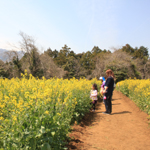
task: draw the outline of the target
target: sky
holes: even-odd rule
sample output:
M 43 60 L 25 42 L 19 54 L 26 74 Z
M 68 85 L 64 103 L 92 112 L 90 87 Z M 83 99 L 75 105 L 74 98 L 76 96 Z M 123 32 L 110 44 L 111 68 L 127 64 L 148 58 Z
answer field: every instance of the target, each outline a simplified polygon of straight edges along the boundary
M 143 46 L 147 47 L 150 54 L 150 0 L 0 0 L 0 49 L 7 49 L 9 50 L 14 49 L 14 45 L 19 48 L 19 41 L 21 41 L 21 38 L 19 34 L 20 31 L 25 33 L 33 37 L 36 41 L 37 45 L 41 51 L 47 50 L 48 48 L 60 50 L 65 44 L 69 47 L 76 53 L 85 52 L 91 50 L 95 45 L 102 49 L 112 50 L 112 52 L 114 48 L 119 48 L 123 46 L 128 43 L 133 47 L 138 47 Z

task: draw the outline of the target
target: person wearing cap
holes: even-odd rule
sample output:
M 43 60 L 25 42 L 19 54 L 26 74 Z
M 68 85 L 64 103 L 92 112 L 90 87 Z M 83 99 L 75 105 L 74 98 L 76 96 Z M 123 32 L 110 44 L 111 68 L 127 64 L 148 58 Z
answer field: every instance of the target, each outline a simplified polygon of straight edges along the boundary
M 103 93 L 104 88 L 105 84 L 105 78 L 101 76 L 101 77 L 98 79 L 102 81 L 100 92 L 103 96 L 103 102 L 104 104 L 104 99 L 105 95 Z
M 101 88 L 104 88 L 105 82 L 105 78 L 104 77 L 100 77 L 99 80 L 103 81 L 102 82 Z

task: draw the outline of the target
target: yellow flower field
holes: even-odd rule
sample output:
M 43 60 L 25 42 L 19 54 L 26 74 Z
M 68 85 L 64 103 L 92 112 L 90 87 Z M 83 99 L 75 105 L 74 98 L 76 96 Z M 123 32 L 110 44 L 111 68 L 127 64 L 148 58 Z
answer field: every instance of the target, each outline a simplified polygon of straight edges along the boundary
M 46 149 L 44 148 L 58 150 L 65 146 L 65 141 L 70 129 L 70 124 L 75 121 L 79 121 L 89 110 L 91 101 L 89 97 L 90 90 L 93 83 L 101 84 L 99 83 L 101 82 L 94 79 L 90 81 L 85 79 L 76 80 L 78 79 L 65 80 L 61 79 L 52 79 L 46 80 L 44 77 L 42 80 L 36 79 L 31 75 L 27 80 L 24 74 L 22 79 L 0 79 L 0 148 L 5 149 L 18 150 L 24 150 L 31 149 L 29 150 L 42 149 Z
M 138 107 L 139 105 L 140 109 L 146 112 L 150 115 L 150 79 L 144 80 L 132 79 L 128 79 L 130 80 L 125 80 L 118 83 L 117 84 L 117 90 L 119 90 L 124 94 L 130 97 L 137 105 Z

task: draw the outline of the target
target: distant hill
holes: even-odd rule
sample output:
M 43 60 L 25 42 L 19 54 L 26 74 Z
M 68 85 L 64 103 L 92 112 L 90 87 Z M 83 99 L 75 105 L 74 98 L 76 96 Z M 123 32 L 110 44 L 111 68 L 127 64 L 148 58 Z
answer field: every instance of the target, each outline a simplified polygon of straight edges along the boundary
M 5 49 L 0 49 L 0 58 L 2 61 L 6 61 L 6 59 L 4 57 L 4 53 L 8 51 Z
M 8 50 L 5 49 L 0 49 L 0 52 L 4 52 Z
M 5 54 L 7 52 L 9 52 L 9 50 L 3 49 L 0 48 L 0 61 L 1 59 L 4 63 L 7 59 L 7 58 Z M 17 51 L 19 58 L 21 59 L 23 55 L 21 51 Z

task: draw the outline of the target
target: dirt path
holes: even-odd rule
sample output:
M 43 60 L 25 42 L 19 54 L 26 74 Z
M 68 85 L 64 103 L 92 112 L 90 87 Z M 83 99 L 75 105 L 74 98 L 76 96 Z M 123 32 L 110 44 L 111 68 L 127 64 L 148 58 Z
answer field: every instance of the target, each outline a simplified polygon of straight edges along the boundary
M 103 103 L 98 103 L 96 112 L 88 114 L 80 125 L 74 125 L 74 129 L 70 136 L 72 140 L 69 145 L 70 150 L 74 149 L 79 150 L 150 150 L 150 126 L 148 126 L 147 114 L 139 110 L 139 108 L 128 98 L 119 92 L 115 91 L 114 92 L 114 93 L 112 101 L 112 115 L 106 115 L 101 113 L 106 110 Z

